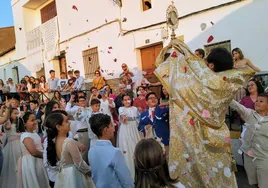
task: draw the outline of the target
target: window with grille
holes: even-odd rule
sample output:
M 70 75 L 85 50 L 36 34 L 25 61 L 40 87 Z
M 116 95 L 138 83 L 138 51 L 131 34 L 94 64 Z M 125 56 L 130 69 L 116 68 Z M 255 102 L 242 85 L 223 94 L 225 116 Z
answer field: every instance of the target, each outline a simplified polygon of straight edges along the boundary
M 53 2 L 50 3 L 40 10 L 41 14 L 41 20 L 42 24 L 57 16 L 56 4 L 54 0 Z
M 95 74 L 94 74 L 97 69 L 98 69 L 99 65 L 98 48 L 96 47 L 97 48 L 92 48 L 84 51 L 82 52 L 83 56 L 84 68 L 85 74 L 85 78 L 93 78 Z
M 210 53 L 213 48 L 219 47 L 226 48 L 231 54 L 231 41 L 229 40 L 227 41 L 223 41 L 221 42 L 208 45 L 205 45 L 204 48 L 207 55 Z
M 152 8 L 152 5 L 151 0 L 142 0 L 142 4 L 143 10 L 144 11 L 148 10 Z

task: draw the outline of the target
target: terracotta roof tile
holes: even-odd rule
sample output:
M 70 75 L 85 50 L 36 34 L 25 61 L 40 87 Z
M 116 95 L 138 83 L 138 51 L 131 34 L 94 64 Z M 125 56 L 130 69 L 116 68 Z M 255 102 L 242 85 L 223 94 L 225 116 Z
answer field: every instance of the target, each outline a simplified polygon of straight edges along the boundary
M 15 45 L 16 41 L 14 28 L 13 26 L 11 27 L 0 28 L 0 56 L 1 56 L 7 52 L 15 48 Z

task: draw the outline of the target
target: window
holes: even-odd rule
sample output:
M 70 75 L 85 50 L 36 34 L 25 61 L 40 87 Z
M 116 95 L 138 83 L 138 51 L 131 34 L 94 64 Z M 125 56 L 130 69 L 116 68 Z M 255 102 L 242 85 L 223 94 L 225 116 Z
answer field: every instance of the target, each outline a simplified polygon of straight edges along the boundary
M 52 2 L 40 10 L 41 14 L 41 18 L 42 24 L 57 16 L 56 4 L 55 1 Z
M 97 46 L 96 48 L 89 49 L 82 52 L 83 56 L 84 68 L 85 74 L 85 78 L 93 78 L 94 76 L 95 70 L 97 70 L 99 66 L 98 50 Z
M 116 4 L 120 7 L 122 7 L 122 0 L 111 0 L 115 3 L 113 4 Z
M 144 11 L 148 10 L 152 8 L 151 0 L 142 0 L 143 11 Z
M 227 41 L 225 41 L 221 42 L 208 45 L 203 46 L 205 47 L 205 50 L 206 54 L 209 54 L 212 49 L 218 47 L 226 48 L 231 54 L 231 41 L 229 40 Z

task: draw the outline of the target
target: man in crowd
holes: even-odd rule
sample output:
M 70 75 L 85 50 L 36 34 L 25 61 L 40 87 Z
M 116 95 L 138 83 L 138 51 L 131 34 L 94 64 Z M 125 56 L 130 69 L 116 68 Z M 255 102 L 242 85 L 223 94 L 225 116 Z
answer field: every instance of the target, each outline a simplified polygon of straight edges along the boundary
M 82 76 L 80 76 L 80 71 L 78 70 L 77 69 L 74 73 L 76 77 L 76 79 L 75 83 L 73 87 L 75 90 L 85 90 L 85 84 L 84 77 Z
M 54 90 L 55 92 L 58 88 L 58 83 L 59 79 L 55 77 L 55 72 L 54 70 L 50 70 L 49 72 L 50 74 L 50 78 L 48 80 L 48 94 L 49 92 L 48 96 L 49 95 L 48 97 L 51 99 L 52 99 L 54 95 Z

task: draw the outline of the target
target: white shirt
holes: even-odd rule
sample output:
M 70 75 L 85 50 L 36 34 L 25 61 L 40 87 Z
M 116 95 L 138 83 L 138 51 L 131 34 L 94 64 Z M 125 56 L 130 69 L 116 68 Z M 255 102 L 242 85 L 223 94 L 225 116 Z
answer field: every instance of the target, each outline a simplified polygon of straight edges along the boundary
M 14 83 L 13 85 L 9 84 L 8 85 L 10 89 L 10 93 L 15 93 L 16 91 L 16 85 Z
M 152 122 L 153 122 L 154 117 L 153 119 L 152 115 L 152 111 L 155 111 L 155 107 L 153 108 L 149 108 L 149 117 Z
M 102 99 L 100 99 L 101 103 L 100 105 L 101 113 L 109 115 L 111 118 L 112 123 L 114 126 L 114 123 L 111 111 L 110 112 L 110 107 L 113 108 L 115 108 L 115 104 L 113 101 L 110 105 L 108 99 L 105 100 L 105 101 Z
M 77 78 L 73 87 L 74 89 L 81 90 L 85 90 L 85 84 L 84 77 L 81 76 Z

